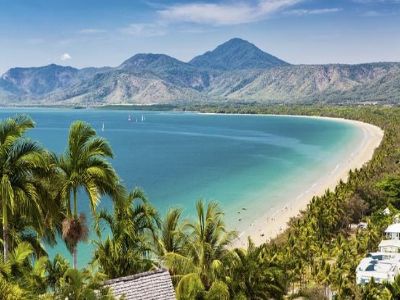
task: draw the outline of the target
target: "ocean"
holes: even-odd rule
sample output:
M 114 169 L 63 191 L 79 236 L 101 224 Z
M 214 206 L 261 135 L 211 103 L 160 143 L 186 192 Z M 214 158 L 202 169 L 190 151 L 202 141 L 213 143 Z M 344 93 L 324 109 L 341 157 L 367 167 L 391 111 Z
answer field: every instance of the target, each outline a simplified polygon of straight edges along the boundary
M 38 125 L 27 134 L 55 153 L 61 153 L 65 150 L 69 125 L 75 120 L 83 120 L 89 122 L 97 131 L 99 135 L 105 137 L 110 143 L 114 152 L 113 164 L 128 189 L 139 187 L 144 190 L 152 204 L 164 215 L 169 207 L 183 207 L 185 216 L 189 218 L 193 216 L 195 202 L 199 199 L 218 202 L 225 213 L 226 222 L 230 228 L 239 230 L 270 209 L 282 206 L 288 195 L 294 196 L 322 176 L 331 171 L 348 156 L 362 139 L 362 131 L 353 125 L 333 120 L 280 116 L 246 115 L 218 115 L 183 112 L 167 112 L 54 109 L 1 109 L 0 119 L 20 113 L 29 114 Z M 93 249 L 92 242 L 79 244 L 79 265 L 84 266 L 90 259 Z M 90 216 L 90 210 L 84 193 L 79 194 L 79 210 Z M 67 259 L 72 260 L 61 240 L 56 248 L 48 248 L 51 256 L 60 251 Z M 108 209 L 112 208 L 111 200 L 104 198 L 100 206 Z M 242 211 L 240 223 L 238 219 L 238 211 Z

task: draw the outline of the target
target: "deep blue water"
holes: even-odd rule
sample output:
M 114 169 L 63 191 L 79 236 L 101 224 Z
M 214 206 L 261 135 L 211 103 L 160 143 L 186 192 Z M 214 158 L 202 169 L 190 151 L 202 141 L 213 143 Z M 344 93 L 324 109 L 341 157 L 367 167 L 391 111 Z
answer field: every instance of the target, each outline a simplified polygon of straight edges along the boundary
M 143 188 L 153 204 L 163 213 L 170 207 L 184 207 L 187 217 L 193 213 L 194 205 L 196 199 L 217 200 L 226 213 L 228 224 L 235 228 L 235 212 L 242 207 L 246 207 L 250 215 L 256 217 L 284 198 L 288 186 L 302 185 L 305 180 L 311 181 L 330 169 L 359 142 L 361 133 L 359 129 L 351 125 L 335 121 L 306 118 L 266 116 L 222 115 L 208 115 L 192 113 L 116 111 L 90 110 L 20 109 L 16 110 L 2 109 L 0 113 L 0 119 L 19 113 L 27 113 L 36 121 L 37 127 L 28 134 L 54 152 L 61 153 L 65 148 L 69 125 L 75 120 L 84 120 L 88 122 L 111 143 L 115 156 L 112 163 L 129 189 L 137 186 Z M 92 247 L 82 243 L 79 248 L 79 261 L 81 266 L 89 260 Z M 81 193 L 79 210 L 90 214 L 86 198 Z M 51 254 L 60 251 L 70 258 L 61 242 L 57 249 L 50 249 Z M 109 208 L 113 205 L 105 198 L 100 206 Z M 100 130 L 104 122 L 104 131 Z M 128 121 L 129 114 L 132 120 Z

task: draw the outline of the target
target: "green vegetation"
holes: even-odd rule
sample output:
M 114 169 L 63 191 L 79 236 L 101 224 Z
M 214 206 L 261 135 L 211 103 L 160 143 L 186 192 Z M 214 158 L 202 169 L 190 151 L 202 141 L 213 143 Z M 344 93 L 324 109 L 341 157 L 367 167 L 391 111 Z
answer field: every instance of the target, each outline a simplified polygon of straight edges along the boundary
M 78 197 L 77 193 L 79 188 L 84 189 L 88 197 L 92 213 L 95 214 L 96 207 L 102 195 L 108 195 L 115 199 L 123 192 L 120 186 L 118 177 L 115 171 L 111 165 L 105 158 L 113 156 L 112 151 L 110 146 L 106 140 L 97 136 L 95 131 L 89 124 L 79 121 L 75 121 L 71 126 L 69 134 L 67 151 L 57 160 L 57 167 L 60 179 L 60 188 L 58 192 L 61 202 L 66 201 L 66 216 L 62 223 L 62 236 L 68 248 L 74 256 L 74 268 L 77 269 L 77 245 L 79 241 L 86 240 L 88 230 L 86 224 L 86 218 L 83 213 L 78 217 L 77 205 Z M 74 199 L 71 203 L 71 195 Z
M 269 106 L 228 105 L 224 107 L 184 107 L 188 110 L 229 113 L 264 113 L 331 116 L 358 120 L 377 125 L 385 130 L 384 140 L 371 161 L 361 169 L 351 171 L 347 183 L 342 182 L 333 190 L 312 199 L 306 210 L 290 221 L 288 230 L 272 241 L 257 246 L 249 239 L 247 249 L 234 249 L 230 244 L 237 234 L 225 227 L 223 213 L 217 203 L 196 202 L 197 216 L 192 220 L 182 220 L 182 210 L 172 209 L 162 218 L 142 191 L 136 189 L 129 193 L 120 185 L 120 181 L 108 159 L 112 157 L 112 147 L 87 124 L 79 121 L 72 124 L 66 152 L 58 157 L 24 136 L 25 131 L 34 127 L 33 121 L 24 115 L 0 121 L 0 199 L 2 206 L 2 232 L 3 257 L 0 261 L 0 299 L 96 299 L 113 299 L 110 290 L 100 288 L 103 280 L 145 271 L 161 266 L 170 269 L 178 299 L 277 299 L 302 297 L 306 299 L 323 299 L 333 292 L 337 299 L 392 299 L 400 296 L 400 277 L 392 284 L 379 285 L 373 282 L 361 287 L 355 284 L 355 268 L 360 260 L 367 252 L 375 250 L 384 230 L 400 207 L 400 107 L 365 107 Z M 76 243 L 84 241 L 89 229 L 96 233 L 94 257 L 88 267 L 81 270 L 76 269 Z M 58 254 L 52 261 L 48 257 L 42 243 L 55 244 L 57 235 L 63 238 L 74 256 L 74 269 Z M 92 230 L 86 226 L 85 216 L 77 212 L 78 188 L 86 192 L 94 219 Z M 111 196 L 113 207 L 112 211 L 96 210 L 97 203 L 106 195 Z M 349 225 L 361 221 L 368 221 L 368 228 L 355 230 Z M 388 216 L 381 212 L 389 206 L 393 213 Z

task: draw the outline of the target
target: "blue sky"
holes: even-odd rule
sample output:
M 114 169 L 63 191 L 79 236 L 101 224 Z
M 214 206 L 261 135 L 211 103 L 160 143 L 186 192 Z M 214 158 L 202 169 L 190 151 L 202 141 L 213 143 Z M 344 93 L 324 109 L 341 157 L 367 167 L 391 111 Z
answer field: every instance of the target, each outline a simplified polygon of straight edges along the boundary
M 53 63 L 78 67 L 95 66 L 116 66 L 129 57 L 140 52 L 165 53 L 187 62 L 194 56 L 214 48 L 219 44 L 233 37 L 239 37 L 251 41 L 262 49 L 291 63 L 356 63 L 378 61 L 400 61 L 400 0 L 245 0 L 241 1 L 225 0 L 201 1 L 163 0 L 0 0 L 0 74 L 13 66 L 38 66 Z

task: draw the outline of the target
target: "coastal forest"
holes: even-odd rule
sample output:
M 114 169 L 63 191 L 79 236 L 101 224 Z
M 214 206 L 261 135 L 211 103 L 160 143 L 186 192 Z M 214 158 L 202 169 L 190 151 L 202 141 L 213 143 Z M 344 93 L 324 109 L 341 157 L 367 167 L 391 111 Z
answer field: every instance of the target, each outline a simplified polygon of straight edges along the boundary
M 372 159 L 360 169 L 350 170 L 347 182 L 339 182 L 334 190 L 327 190 L 324 195 L 311 198 L 307 208 L 289 221 L 287 230 L 275 238 L 257 246 L 249 237 L 246 249 L 231 246 L 238 233 L 229 229 L 224 222 L 224 213 L 218 203 L 199 200 L 194 203 L 196 214 L 191 220 L 184 219 L 182 209 L 171 209 L 163 215 L 157 211 L 144 191 L 137 189 L 130 191 L 124 187 L 112 164 L 112 146 L 87 123 L 78 120 L 71 124 L 64 153 L 56 154 L 42 147 L 40 143 L 27 137 L 27 133 L 35 127 L 34 120 L 24 114 L 0 120 L 0 173 L 1 233 L 2 255 L 0 259 L 0 299 L 113 299 L 112 292 L 101 285 L 105 280 L 138 273 L 162 267 L 170 271 L 178 299 L 327 299 L 332 296 L 337 299 L 400 299 L 400 277 L 392 284 L 377 284 L 373 282 L 363 286 L 356 285 L 356 266 L 367 253 L 376 249 L 385 229 L 400 210 L 400 108 L 393 106 L 342 106 L 290 105 L 269 106 L 265 105 L 238 105 L 179 106 L 179 110 L 194 110 L 202 112 L 263 114 L 282 114 L 335 117 L 361 121 L 378 126 L 384 130 L 384 136 Z M 93 243 L 94 250 L 91 262 L 83 268 L 78 268 L 79 256 L 78 243 Z M 73 259 L 57 254 L 54 258 L 48 255 L 48 249 L 60 242 L 65 244 Z M 91 208 L 90 217 L 79 211 L 78 206 L 84 201 Z M 112 201 L 112 210 L 98 209 L 100 201 Z M 355 228 L 352 224 L 367 222 L 367 228 Z M 382 213 L 388 206 L 391 211 L 389 215 Z

